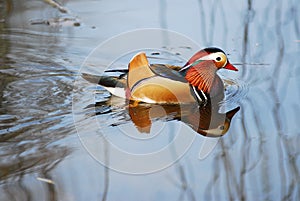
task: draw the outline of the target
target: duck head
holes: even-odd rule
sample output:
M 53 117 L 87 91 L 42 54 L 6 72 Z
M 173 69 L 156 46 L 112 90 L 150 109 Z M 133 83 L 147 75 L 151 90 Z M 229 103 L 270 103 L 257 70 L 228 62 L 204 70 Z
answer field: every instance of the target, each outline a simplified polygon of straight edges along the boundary
M 215 73 L 220 69 L 226 69 L 235 71 L 239 70 L 231 64 L 228 59 L 224 51 L 218 48 L 213 47 L 209 47 L 201 50 L 194 54 L 182 68 L 180 72 L 186 79 L 190 84 L 205 93 L 210 94 L 212 90 L 215 91 L 219 91 L 215 88 L 220 88 L 223 84 L 220 79 Z

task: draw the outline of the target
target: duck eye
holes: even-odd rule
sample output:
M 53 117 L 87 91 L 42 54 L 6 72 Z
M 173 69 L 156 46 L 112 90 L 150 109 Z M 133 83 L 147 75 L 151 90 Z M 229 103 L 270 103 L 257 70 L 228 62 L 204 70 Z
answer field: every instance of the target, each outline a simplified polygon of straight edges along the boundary
M 221 61 L 222 58 L 221 57 L 217 57 L 216 60 L 217 61 Z

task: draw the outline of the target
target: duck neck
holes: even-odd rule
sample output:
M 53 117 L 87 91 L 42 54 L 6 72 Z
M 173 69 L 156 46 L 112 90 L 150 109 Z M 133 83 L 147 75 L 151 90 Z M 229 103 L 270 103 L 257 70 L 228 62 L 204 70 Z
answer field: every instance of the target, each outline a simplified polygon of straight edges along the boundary
M 192 67 L 183 72 L 186 79 L 192 86 L 197 87 L 197 89 L 202 91 L 205 93 L 209 94 L 213 91 L 214 91 L 218 90 L 214 88 L 218 87 L 217 88 L 220 86 L 219 81 L 220 81 L 218 75 L 216 75 L 217 68 L 208 68 L 202 67 L 198 68 L 194 67 Z

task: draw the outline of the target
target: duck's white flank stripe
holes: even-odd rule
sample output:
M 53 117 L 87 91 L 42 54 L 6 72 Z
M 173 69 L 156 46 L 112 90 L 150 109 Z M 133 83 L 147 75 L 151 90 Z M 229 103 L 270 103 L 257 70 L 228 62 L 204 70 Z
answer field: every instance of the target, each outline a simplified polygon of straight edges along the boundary
M 201 91 L 203 98 L 204 96 L 205 101 L 209 100 L 208 99 L 204 92 L 201 90 L 200 93 Z
M 203 101 L 201 97 L 199 95 L 195 87 L 193 85 L 192 88 L 198 100 Z
M 194 86 L 192 86 L 192 88 L 198 100 L 202 102 L 203 101 L 207 101 L 208 100 L 205 94 L 202 90 L 197 91 L 196 87 Z M 205 100 L 203 100 L 198 92 L 200 92 L 202 96 L 204 99 Z

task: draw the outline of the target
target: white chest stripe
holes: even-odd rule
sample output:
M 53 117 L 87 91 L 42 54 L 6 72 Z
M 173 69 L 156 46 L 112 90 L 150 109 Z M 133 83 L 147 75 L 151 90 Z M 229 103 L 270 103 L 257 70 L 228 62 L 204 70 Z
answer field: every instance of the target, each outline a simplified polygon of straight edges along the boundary
M 195 86 L 192 86 L 192 88 L 198 100 L 202 102 L 203 101 L 207 101 L 208 100 L 205 94 L 202 90 L 198 90 L 198 92 Z M 200 97 L 202 96 L 204 99 L 204 100 Z M 201 95 L 199 93 L 200 91 Z
M 195 87 L 193 85 L 192 88 L 198 100 L 202 101 L 202 100 L 197 91 Z

